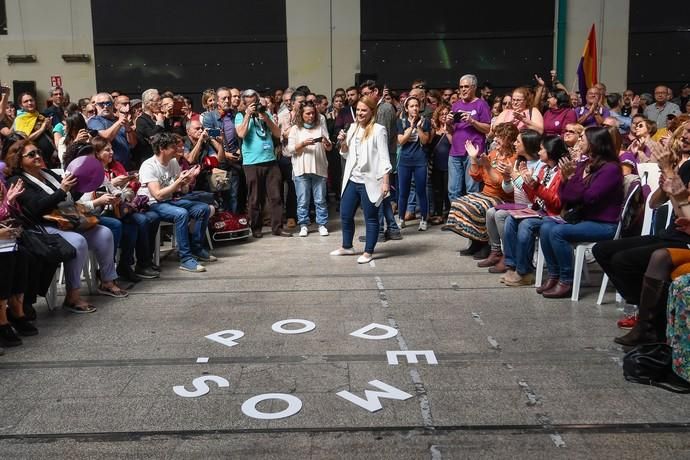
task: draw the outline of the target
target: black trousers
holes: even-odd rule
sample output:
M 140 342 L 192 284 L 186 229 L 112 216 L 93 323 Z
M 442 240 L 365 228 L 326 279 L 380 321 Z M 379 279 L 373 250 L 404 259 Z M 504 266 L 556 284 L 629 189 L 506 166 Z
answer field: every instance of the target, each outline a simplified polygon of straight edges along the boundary
M 687 243 L 675 240 L 661 238 L 657 236 L 640 236 L 600 242 L 593 247 L 592 252 L 599 264 L 623 298 L 630 304 L 639 304 L 643 278 L 653 252 L 658 249 L 669 248 L 687 248 Z
M 26 291 L 28 276 L 28 257 L 27 252 L 20 248 L 19 250 L 11 252 L 4 252 L 0 253 L 0 299 L 7 300 L 11 295 L 22 294 Z
M 278 163 L 279 165 L 283 183 L 287 183 L 287 193 L 285 193 L 282 184 L 280 189 L 282 198 L 286 209 L 286 219 L 297 219 L 297 205 L 296 190 L 293 178 L 293 173 L 291 159 L 287 157 L 281 157 Z

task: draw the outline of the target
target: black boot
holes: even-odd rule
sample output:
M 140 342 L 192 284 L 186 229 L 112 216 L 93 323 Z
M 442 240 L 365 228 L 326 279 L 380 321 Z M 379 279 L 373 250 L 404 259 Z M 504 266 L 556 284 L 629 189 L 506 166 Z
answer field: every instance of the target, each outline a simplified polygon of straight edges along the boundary
M 470 244 L 467 248 L 460 251 L 460 254 L 464 256 L 473 255 L 482 249 L 483 245 L 488 244 L 475 240 L 470 240 Z
M 473 259 L 476 260 L 482 260 L 487 259 L 490 253 L 490 245 L 486 242 L 482 242 L 479 250 L 473 254 Z
M 655 279 L 645 276 L 643 280 L 639 306 L 638 322 L 632 330 L 625 335 L 620 337 L 614 338 L 614 342 L 624 346 L 632 347 L 646 343 L 665 342 L 665 331 L 668 293 L 670 282 Z

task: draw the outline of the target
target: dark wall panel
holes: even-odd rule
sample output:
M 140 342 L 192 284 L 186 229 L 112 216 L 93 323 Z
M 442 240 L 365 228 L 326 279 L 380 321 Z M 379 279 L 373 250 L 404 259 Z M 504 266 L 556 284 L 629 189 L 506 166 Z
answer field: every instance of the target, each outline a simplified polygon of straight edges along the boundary
M 185 2 L 178 0 L 116 1 L 92 0 L 92 8 L 97 86 L 99 90 L 119 89 L 131 95 L 140 94 L 142 90 L 152 87 L 198 97 L 204 89 L 227 85 L 263 90 L 287 85 L 287 44 L 284 0 L 255 0 L 251 2 L 234 0 Z
M 517 2 L 501 2 L 499 20 L 481 4 L 462 2 L 441 2 L 433 5 L 438 15 L 423 14 L 423 4 L 410 0 L 387 0 L 367 1 L 360 1 L 362 14 L 361 67 L 363 73 L 377 74 L 380 81 L 388 84 L 391 88 L 408 89 L 415 78 L 425 78 L 430 87 L 456 87 L 460 74 L 475 73 L 480 81 L 490 81 L 499 92 L 520 84 L 533 83 L 533 73 L 547 75 L 553 64 L 554 0 L 531 1 L 529 9 Z
M 631 0 L 630 6 L 628 63 L 628 87 L 639 92 L 652 92 L 654 87 L 659 84 L 668 84 L 676 92 L 682 84 L 690 82 L 690 21 L 690 6 L 685 2 L 666 0 L 651 2 L 640 0 Z M 660 14 L 661 10 L 667 13 Z

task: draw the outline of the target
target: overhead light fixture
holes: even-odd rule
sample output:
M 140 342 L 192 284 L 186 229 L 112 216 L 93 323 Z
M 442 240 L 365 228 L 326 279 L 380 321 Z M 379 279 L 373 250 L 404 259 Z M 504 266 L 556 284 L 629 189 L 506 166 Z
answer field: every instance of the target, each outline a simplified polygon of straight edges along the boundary
M 9 64 L 22 63 L 33 63 L 37 61 L 37 57 L 34 55 L 7 55 L 7 60 Z
M 81 63 L 90 62 L 91 58 L 89 54 L 64 54 L 63 53 L 62 58 L 65 62 L 72 63 L 83 62 Z

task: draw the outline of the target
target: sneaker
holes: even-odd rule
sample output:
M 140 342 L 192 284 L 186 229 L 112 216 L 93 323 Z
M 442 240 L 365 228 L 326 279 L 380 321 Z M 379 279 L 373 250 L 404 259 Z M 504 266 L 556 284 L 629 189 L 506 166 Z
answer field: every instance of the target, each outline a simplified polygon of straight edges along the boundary
M 352 255 L 356 254 L 354 248 L 350 248 L 346 249 L 341 247 L 341 248 L 334 250 L 329 253 L 329 255 L 334 256 L 338 256 Z
M 204 262 L 214 262 L 218 260 L 218 258 L 207 251 L 205 250 L 201 250 L 203 251 L 193 255 L 195 258 Z
M 365 254 L 360 255 L 357 259 L 357 263 L 360 264 L 366 264 L 370 262 L 372 260 L 373 256 L 365 253 Z
M 191 258 L 181 263 L 178 269 L 191 272 L 205 272 L 206 268 L 202 265 L 198 263 L 195 259 Z
M 300 237 L 307 237 L 308 235 L 308 227 L 303 225 L 300 230 L 299 234 L 297 235 Z
M 322 225 L 318 227 L 318 229 L 320 236 L 328 236 L 329 234 L 329 232 L 327 228 L 323 225 Z
M 6 324 L 4 325 L 0 325 L 0 344 L 5 347 L 11 347 L 18 346 L 22 344 L 22 340 L 17 336 L 14 330 L 10 324 Z
M 617 321 L 617 327 L 621 329 L 628 330 L 633 329 L 636 324 L 637 324 L 638 320 L 638 312 L 636 311 L 627 315 L 623 318 Z
M 137 274 L 135 272 L 131 267 L 127 266 L 118 266 L 116 270 L 119 278 L 123 280 L 128 282 L 137 283 L 141 281 L 143 277 L 141 277 Z
M 400 231 L 391 230 L 387 230 L 385 233 L 385 238 L 388 240 L 402 240 L 403 238 Z
M 421 220 L 420 221 L 418 231 L 426 231 L 428 227 L 427 221 L 423 219 Z
M 155 270 L 151 267 L 135 267 L 135 274 L 139 277 L 145 279 L 154 279 L 160 277 L 160 272 Z

